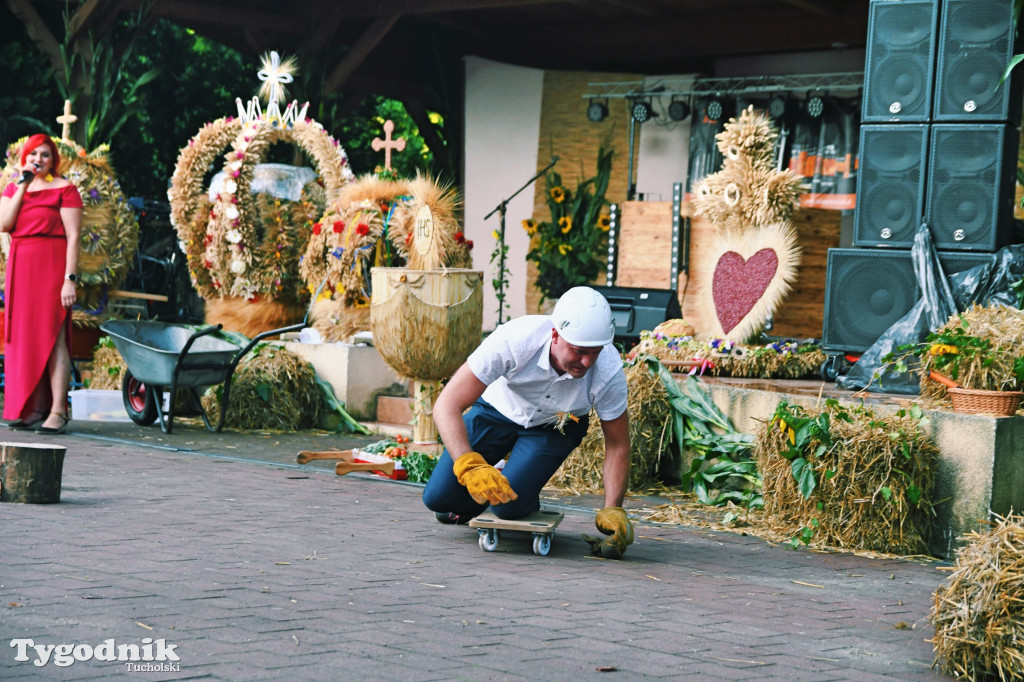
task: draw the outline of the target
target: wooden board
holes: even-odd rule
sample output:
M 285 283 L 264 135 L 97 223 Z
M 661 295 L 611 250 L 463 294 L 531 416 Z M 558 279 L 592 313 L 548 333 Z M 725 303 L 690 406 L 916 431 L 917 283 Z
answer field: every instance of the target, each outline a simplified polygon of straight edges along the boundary
M 551 510 L 542 509 L 527 516 L 519 519 L 502 519 L 493 514 L 492 510 L 488 509 L 470 521 L 468 525 L 473 528 L 493 528 L 501 530 L 507 530 L 546 533 L 553 532 L 564 517 L 564 513 Z
M 791 291 L 778 311 L 771 331 L 773 335 L 800 338 L 820 338 L 822 333 L 828 248 L 839 247 L 841 215 L 839 211 L 820 209 L 800 209 L 792 215 L 802 253 L 798 276 Z M 625 202 L 621 210 L 616 286 L 670 289 L 672 222 L 672 202 Z M 702 250 L 710 247 L 716 235 L 716 227 L 701 217 L 693 217 L 690 223 L 689 255 L 690 275 L 681 272 L 676 285 L 684 317 L 699 330 L 704 326 L 697 302 L 697 281 L 706 274 L 700 271 Z M 683 216 L 692 215 L 692 205 L 684 202 L 681 212 Z

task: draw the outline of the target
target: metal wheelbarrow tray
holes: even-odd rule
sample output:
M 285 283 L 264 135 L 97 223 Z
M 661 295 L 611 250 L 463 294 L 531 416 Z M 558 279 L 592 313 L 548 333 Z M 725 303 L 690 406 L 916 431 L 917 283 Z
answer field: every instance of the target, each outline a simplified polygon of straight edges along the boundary
M 108 334 L 127 365 L 122 390 L 125 407 L 131 419 L 139 425 L 150 425 L 159 418 L 163 432 L 170 433 L 172 428 L 176 388 L 187 388 L 191 391 L 207 429 L 214 432 L 222 431 L 228 406 L 232 376 L 240 360 L 259 342 L 267 337 L 301 329 L 304 323 L 259 334 L 243 348 L 231 342 L 210 336 L 223 328 L 220 324 L 193 331 L 189 326 L 155 321 L 109 320 L 99 327 Z M 221 399 L 219 420 L 216 426 L 212 425 L 203 407 L 198 389 L 220 384 L 224 384 Z M 163 406 L 163 392 L 166 387 L 170 396 L 166 413 Z

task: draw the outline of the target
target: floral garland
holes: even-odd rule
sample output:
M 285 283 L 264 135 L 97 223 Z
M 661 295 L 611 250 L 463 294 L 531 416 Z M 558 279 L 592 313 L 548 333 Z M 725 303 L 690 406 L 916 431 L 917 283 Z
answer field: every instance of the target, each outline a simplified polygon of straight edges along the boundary
M 79 266 L 78 303 L 73 310 L 73 322 L 85 326 L 97 326 L 105 317 L 108 291 L 121 285 L 134 260 L 138 244 L 139 226 L 132 210 L 117 181 L 109 162 L 109 146 L 105 144 L 90 152 L 73 142 L 52 138 L 62 158 L 59 172 L 79 190 L 83 203 Z M 0 175 L 3 186 L 19 176 L 17 165 L 21 150 L 28 138 L 24 137 L 7 146 L 6 167 Z M 4 234 L 0 241 L 3 258 L 0 262 L 0 279 L 4 275 L 11 236 Z

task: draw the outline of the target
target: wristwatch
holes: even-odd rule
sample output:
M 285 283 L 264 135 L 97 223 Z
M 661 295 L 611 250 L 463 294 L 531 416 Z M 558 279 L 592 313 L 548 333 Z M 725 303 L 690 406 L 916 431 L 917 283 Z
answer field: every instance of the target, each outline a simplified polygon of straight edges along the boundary
M 78 277 L 75 273 L 71 273 L 66 275 L 66 279 L 72 282 L 77 282 L 78 278 Z

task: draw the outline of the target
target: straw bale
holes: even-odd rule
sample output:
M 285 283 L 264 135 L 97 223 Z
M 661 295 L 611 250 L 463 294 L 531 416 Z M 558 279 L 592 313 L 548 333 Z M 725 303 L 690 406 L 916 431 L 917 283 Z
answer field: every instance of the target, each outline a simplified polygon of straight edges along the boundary
M 793 441 L 793 435 L 774 419 L 765 424 L 757 433 L 754 449 L 755 461 L 763 477 L 764 525 L 793 538 L 806 528 L 812 528 L 814 543 L 855 550 L 867 550 L 901 554 L 927 553 L 932 508 L 930 500 L 938 451 L 922 432 L 916 419 L 904 413 L 881 418 L 864 408 L 847 410 L 831 404 L 824 412 L 828 414 L 832 444 L 823 443 L 821 439 L 812 436 L 801 453 L 815 474 L 817 486 L 808 498 L 803 497 L 795 480 L 791 460 L 783 456 Z M 806 412 L 796 406 L 786 406 L 794 417 L 819 419 L 819 414 Z M 819 457 L 814 455 L 819 445 L 827 445 Z M 839 420 L 840 409 L 852 422 Z
M 935 632 L 933 645 L 942 668 L 950 674 L 972 680 L 988 679 L 1011 680 L 1024 680 L 1024 524 L 1024 517 L 1011 514 L 1004 518 L 996 517 L 997 521 L 989 532 L 982 534 L 972 532 L 962 538 L 970 543 L 959 549 L 952 575 L 935 591 L 931 619 Z
M 113 345 L 101 345 L 94 350 L 92 362 L 92 375 L 88 388 L 99 390 L 121 390 L 125 372 L 127 367 L 121 355 Z
M 310 364 L 283 348 L 272 344 L 260 344 L 242 360 L 234 373 L 225 424 L 230 428 L 260 430 L 299 430 L 318 427 L 322 398 L 314 371 Z M 221 398 L 223 385 L 210 388 L 202 398 L 202 404 L 212 423 L 219 419 Z
M 948 322 L 935 333 L 941 334 L 950 331 L 966 323 L 970 335 L 989 340 L 992 351 L 969 360 L 958 360 L 956 381 L 965 388 L 983 390 L 1018 391 L 1024 388 L 1017 379 L 1014 370 L 1014 362 L 1022 353 L 1021 349 L 1024 344 L 1024 311 L 1003 305 L 981 306 L 976 304 L 964 313 L 952 316 Z M 929 374 L 935 367 L 936 357 L 927 352 L 922 355 L 921 370 L 921 394 L 928 405 L 950 409 L 951 405 L 945 386 L 929 378 Z M 941 368 L 940 373 L 952 376 L 949 366 Z
M 663 445 L 670 437 L 670 407 L 666 390 L 658 378 L 649 371 L 646 363 L 638 363 L 625 369 L 628 392 L 627 411 L 629 422 L 631 464 L 629 482 L 629 490 L 642 490 L 653 484 L 657 478 Z M 573 494 L 600 492 L 603 488 L 603 471 L 605 448 L 602 428 L 596 414 L 592 411 L 587 433 L 581 444 L 566 460 L 547 485 L 567 490 Z

